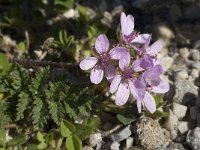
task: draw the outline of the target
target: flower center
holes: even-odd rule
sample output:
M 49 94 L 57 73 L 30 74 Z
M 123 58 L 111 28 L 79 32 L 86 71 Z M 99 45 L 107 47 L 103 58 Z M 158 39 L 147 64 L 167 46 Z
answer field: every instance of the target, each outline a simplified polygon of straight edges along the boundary
M 122 72 L 122 77 L 125 79 L 129 79 L 135 77 L 133 75 L 133 71 L 131 69 L 127 69 Z
M 99 63 L 103 66 L 107 66 L 109 63 L 110 56 L 108 54 L 104 53 L 102 55 L 101 53 L 98 59 Z
M 130 44 L 132 40 L 136 38 L 139 34 L 139 32 L 134 31 L 129 35 L 128 36 L 124 35 L 124 36 L 126 40 L 126 43 L 129 44 Z

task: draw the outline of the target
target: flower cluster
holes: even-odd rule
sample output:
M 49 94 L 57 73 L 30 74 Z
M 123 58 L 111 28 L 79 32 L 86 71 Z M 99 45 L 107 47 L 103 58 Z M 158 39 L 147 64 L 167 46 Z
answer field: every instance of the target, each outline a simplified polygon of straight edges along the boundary
M 164 72 L 160 62 L 157 58 L 157 54 L 163 46 L 163 41 L 159 40 L 154 43 L 150 45 L 151 38 L 151 34 L 141 34 L 134 30 L 134 19 L 132 15 L 127 15 L 122 11 L 120 21 L 120 44 L 113 48 L 109 50 L 110 46 L 109 41 L 106 35 L 102 34 L 97 37 L 95 44 L 95 49 L 99 56 L 86 58 L 80 62 L 80 69 L 85 70 L 92 69 L 90 77 L 91 82 L 95 84 L 99 84 L 102 80 L 104 75 L 110 83 L 110 92 L 116 95 L 115 103 L 120 106 L 124 105 L 127 101 L 130 95 L 134 97 L 137 103 L 138 112 L 140 113 L 143 105 L 145 107 L 153 114 L 156 110 L 156 106 L 155 101 L 153 97 L 149 92 L 160 93 L 166 93 L 169 89 L 169 85 L 160 79 L 160 75 Z M 134 49 L 135 52 L 134 56 L 131 56 L 130 51 Z M 115 60 L 118 62 L 118 66 L 114 65 L 113 60 Z

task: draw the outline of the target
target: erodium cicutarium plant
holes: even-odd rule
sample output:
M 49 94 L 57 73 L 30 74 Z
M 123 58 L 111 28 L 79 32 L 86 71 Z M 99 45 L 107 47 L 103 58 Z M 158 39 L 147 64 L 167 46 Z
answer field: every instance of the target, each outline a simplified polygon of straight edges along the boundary
M 116 105 L 122 106 L 126 103 L 131 95 L 133 96 L 136 101 L 139 114 L 141 112 L 142 106 L 147 108 L 153 114 L 156 110 L 156 106 L 154 98 L 151 94 L 152 92 L 157 93 L 164 93 L 169 91 L 169 84 L 161 80 L 160 76 L 163 72 L 163 69 L 157 57 L 157 53 L 162 49 L 163 45 L 163 41 L 159 40 L 154 43 L 150 45 L 152 34 L 141 34 L 134 30 L 134 17 L 131 15 L 127 15 L 122 11 L 120 19 L 120 42 L 114 48 L 110 49 L 111 45 L 110 47 L 109 41 L 105 34 L 102 34 L 97 37 L 95 44 L 95 49 L 99 56 L 94 57 L 90 57 L 86 58 L 80 62 L 80 68 L 83 70 L 87 70 L 91 69 L 90 79 L 93 84 L 98 84 L 103 80 L 104 74 L 110 85 L 110 93 L 115 94 L 116 96 L 115 101 Z M 135 50 L 134 57 L 132 57 L 130 52 L 130 51 Z M 118 66 L 115 65 L 112 60 L 118 60 Z

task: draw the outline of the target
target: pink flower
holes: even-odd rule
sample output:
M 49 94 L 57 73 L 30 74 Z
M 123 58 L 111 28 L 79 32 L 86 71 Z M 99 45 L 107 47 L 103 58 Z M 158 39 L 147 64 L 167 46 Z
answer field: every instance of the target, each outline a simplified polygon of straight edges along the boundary
M 113 93 L 111 94 L 116 93 L 116 97 L 115 101 L 116 105 L 122 106 L 123 105 L 126 103 L 131 93 L 134 98 L 137 98 L 137 88 L 136 90 L 137 83 L 135 86 L 135 81 L 137 81 L 137 78 L 133 75 L 134 71 L 133 68 L 129 67 L 130 61 L 130 57 L 126 57 L 121 60 L 121 63 L 119 63 L 119 67 L 121 70 L 121 74 L 115 76 L 111 83 L 110 88 L 110 92 Z
M 169 91 L 169 84 L 168 84 L 164 82 L 160 79 L 160 75 L 163 73 L 163 69 L 162 66 L 158 65 L 155 65 L 155 66 L 151 68 L 145 72 L 143 74 L 140 80 L 139 80 L 141 87 L 140 92 L 140 96 L 137 97 L 137 103 L 138 111 L 140 114 L 142 105 L 143 105 L 152 113 L 154 113 L 156 111 L 156 107 L 155 100 L 151 94 L 147 91 L 151 91 L 157 93 L 167 93 L 165 92 Z
M 120 19 L 121 29 L 121 37 L 122 39 L 125 43 L 126 44 L 130 46 L 134 43 L 145 43 L 147 39 L 152 35 L 148 34 L 140 34 L 135 31 L 134 30 L 134 17 L 131 15 L 127 15 L 123 12 L 122 11 Z
M 127 49 L 122 47 L 116 47 L 112 49 L 108 52 L 109 48 L 109 42 L 106 36 L 107 35 L 102 34 L 98 36 L 95 43 L 95 47 L 96 51 L 99 55 L 98 57 L 92 57 L 86 58 L 80 62 L 80 65 L 79 65 L 82 70 L 85 70 L 92 69 L 90 77 L 91 82 L 95 84 L 99 84 L 102 80 L 104 75 L 104 71 L 105 71 L 105 75 L 108 80 L 112 80 L 112 78 L 116 75 L 116 71 L 114 67 L 110 64 L 109 60 L 111 59 L 120 60 L 122 55 L 123 56 L 130 55 Z

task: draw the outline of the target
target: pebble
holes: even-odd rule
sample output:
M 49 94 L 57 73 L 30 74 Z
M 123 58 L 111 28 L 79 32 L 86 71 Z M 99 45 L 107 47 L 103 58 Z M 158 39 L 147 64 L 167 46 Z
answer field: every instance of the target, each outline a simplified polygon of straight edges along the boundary
M 138 121 L 136 124 L 135 130 L 135 134 L 136 142 L 137 142 L 146 149 L 155 149 L 161 147 L 166 147 L 169 145 L 170 139 L 170 133 L 166 130 L 162 128 L 161 127 L 158 121 L 154 120 L 153 119 L 148 117 L 142 116 Z
M 191 82 L 185 79 L 178 78 L 174 83 L 175 93 L 173 100 L 173 101 L 178 103 L 181 104 L 186 104 L 190 102 L 192 102 L 192 100 L 196 99 L 196 98 L 198 95 L 198 90 L 196 86 Z
M 196 106 L 192 106 L 190 109 L 190 116 L 193 121 L 194 121 L 198 118 L 197 117 L 199 111 L 199 108 Z
M 82 150 L 93 150 L 93 148 L 89 146 L 84 146 Z
M 191 59 L 195 61 L 199 61 L 200 59 L 200 51 L 196 49 L 192 49 L 194 50 L 191 50 L 190 55 Z
M 172 58 L 168 56 L 161 59 L 161 65 L 163 66 L 163 70 L 166 71 L 170 68 L 171 68 L 171 67 L 173 63 L 173 58 Z
M 134 142 L 134 138 L 132 137 L 128 137 L 126 140 L 126 145 L 125 149 L 127 150 L 131 148 L 132 147 Z
M 170 111 L 170 113 L 167 119 L 165 120 L 164 127 L 169 130 L 176 130 L 178 126 L 178 120 L 177 116 L 172 113 L 172 111 Z
M 189 48 L 184 47 L 184 48 L 179 49 L 179 55 L 183 58 L 187 59 L 189 57 L 190 53 L 188 49 Z
M 158 25 L 158 32 L 160 36 L 164 39 L 168 39 L 169 40 L 174 38 L 175 37 L 174 34 L 171 29 L 164 25 L 160 25 L 159 27 Z
M 186 114 L 187 110 L 187 107 L 183 105 L 173 102 L 172 109 L 172 110 L 174 114 L 175 115 L 176 115 L 178 119 L 182 119 Z
M 192 77 L 194 78 L 198 78 L 199 76 L 199 71 L 196 69 L 192 69 L 191 74 Z
M 189 122 L 185 121 L 180 121 L 178 124 L 178 131 L 182 134 L 186 133 L 190 128 Z
M 188 72 L 186 70 L 183 70 L 176 72 L 175 77 L 175 79 L 178 78 L 186 79 L 190 76 L 188 76 Z
M 169 150 L 185 150 L 185 149 L 181 143 L 171 143 L 169 147 Z
M 94 147 L 99 143 L 102 141 L 101 133 L 94 133 L 96 134 L 91 134 L 89 138 L 89 142 L 88 145 L 92 147 Z
M 189 146 L 194 150 L 199 150 L 200 148 L 200 127 L 196 127 L 195 129 L 189 131 L 187 135 L 186 140 Z
M 118 142 L 122 141 L 127 138 L 132 134 L 131 127 L 129 124 L 128 126 L 124 128 L 124 129 L 117 133 L 111 135 L 111 139 L 114 143 L 115 141 Z
M 192 68 L 200 70 L 200 61 L 196 61 L 191 64 Z
M 120 150 L 120 147 L 119 149 L 120 145 L 118 142 L 113 142 L 111 145 L 110 150 Z

